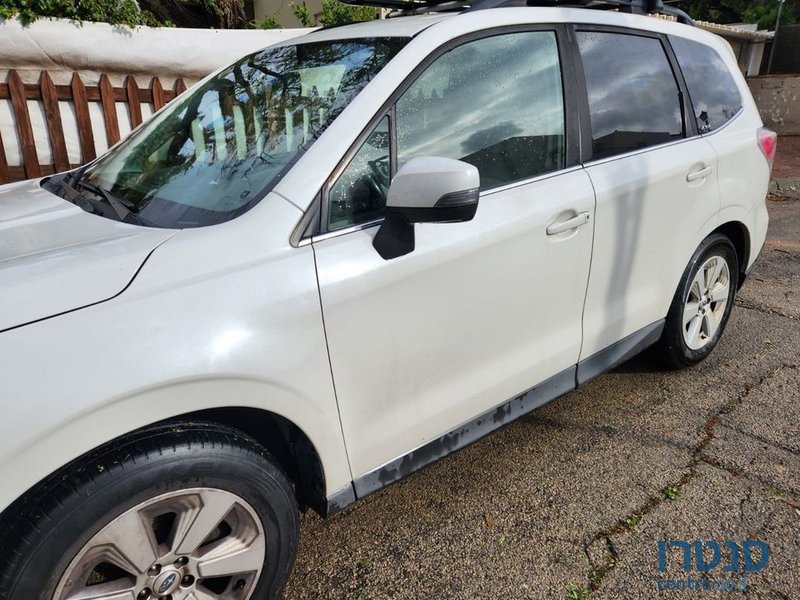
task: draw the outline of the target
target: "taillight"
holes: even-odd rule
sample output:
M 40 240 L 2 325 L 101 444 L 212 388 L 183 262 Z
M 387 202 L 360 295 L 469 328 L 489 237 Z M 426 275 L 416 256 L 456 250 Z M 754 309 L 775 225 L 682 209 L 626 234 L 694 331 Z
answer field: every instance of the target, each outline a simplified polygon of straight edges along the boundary
M 777 133 L 766 128 L 761 128 L 758 132 L 758 144 L 761 150 L 768 162 L 771 171 L 773 166 L 777 147 Z

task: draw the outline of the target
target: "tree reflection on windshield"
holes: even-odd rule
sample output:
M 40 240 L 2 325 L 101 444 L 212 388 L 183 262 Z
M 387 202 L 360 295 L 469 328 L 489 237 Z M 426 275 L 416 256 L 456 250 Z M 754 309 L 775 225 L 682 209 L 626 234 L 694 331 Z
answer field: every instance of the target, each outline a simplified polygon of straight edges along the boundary
M 217 75 L 176 102 L 88 169 L 82 177 L 92 185 L 106 189 L 126 201 L 143 221 L 156 226 L 177 228 L 203 226 L 226 221 L 246 211 L 264 195 L 306 146 L 310 145 L 404 44 L 404 39 L 370 40 L 321 42 L 274 47 L 247 57 Z

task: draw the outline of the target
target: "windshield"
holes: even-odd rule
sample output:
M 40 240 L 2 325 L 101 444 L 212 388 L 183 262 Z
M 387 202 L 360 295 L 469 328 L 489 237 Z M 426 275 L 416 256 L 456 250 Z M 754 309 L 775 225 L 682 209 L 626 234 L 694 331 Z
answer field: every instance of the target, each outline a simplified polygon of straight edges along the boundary
M 322 132 L 408 40 L 400 39 L 355 39 L 273 47 L 247 57 L 176 100 L 170 107 L 76 177 L 70 186 L 83 192 L 88 190 L 105 201 L 124 205 L 135 222 L 157 227 L 180 228 L 204 226 L 227 221 L 248 210 L 271 189 L 302 151 Z M 104 210 L 106 217 L 115 214 Z

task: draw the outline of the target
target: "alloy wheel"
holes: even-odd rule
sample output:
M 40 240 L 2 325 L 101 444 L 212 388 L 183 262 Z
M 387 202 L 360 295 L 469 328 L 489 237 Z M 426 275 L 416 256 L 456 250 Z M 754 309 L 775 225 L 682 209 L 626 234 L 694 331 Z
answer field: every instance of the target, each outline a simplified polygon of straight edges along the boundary
M 723 257 L 715 255 L 705 261 L 693 278 L 684 303 L 683 320 L 683 333 L 684 341 L 691 350 L 699 350 L 705 347 L 715 336 L 721 325 L 729 301 L 730 289 L 730 270 L 727 262 Z
M 135 506 L 114 519 L 84 544 L 65 571 L 56 588 L 53 600 L 249 600 L 256 586 L 265 560 L 266 548 L 264 530 L 255 511 L 244 499 L 227 491 L 210 488 L 192 488 L 163 494 Z

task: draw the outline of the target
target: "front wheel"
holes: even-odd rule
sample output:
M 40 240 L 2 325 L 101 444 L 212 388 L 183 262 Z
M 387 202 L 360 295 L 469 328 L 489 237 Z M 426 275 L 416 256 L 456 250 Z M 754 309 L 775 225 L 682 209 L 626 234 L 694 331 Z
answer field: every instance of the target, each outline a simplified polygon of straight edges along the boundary
M 738 283 L 738 261 L 735 249 L 728 238 L 720 234 L 715 234 L 705 239 L 689 262 L 672 302 L 661 338 L 654 348 L 657 358 L 666 366 L 677 369 L 693 365 L 706 358 L 717 344 L 730 316 Z
M 235 431 L 218 426 L 192 424 L 158 428 L 127 439 L 71 466 L 10 509 L 16 518 L 0 544 L 0 597 L 4 600 L 260 600 L 277 598 L 284 586 L 296 553 L 298 534 L 297 506 L 289 482 L 258 444 Z

